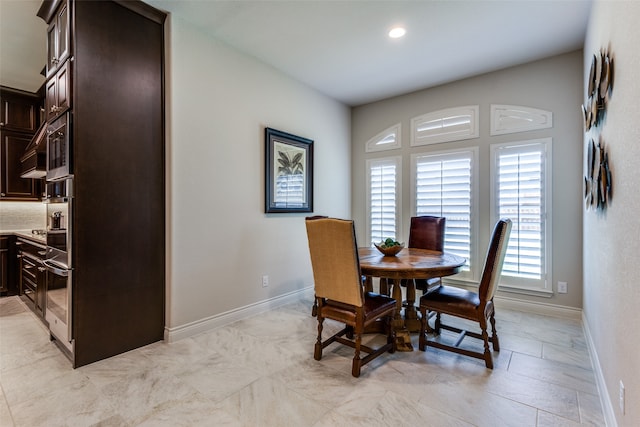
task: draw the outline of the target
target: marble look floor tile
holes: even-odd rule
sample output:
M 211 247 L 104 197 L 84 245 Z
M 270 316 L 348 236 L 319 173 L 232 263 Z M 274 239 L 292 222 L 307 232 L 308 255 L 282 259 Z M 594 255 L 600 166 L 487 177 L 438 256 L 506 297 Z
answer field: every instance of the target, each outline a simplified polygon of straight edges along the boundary
M 277 379 L 266 377 L 258 380 L 221 402 L 221 408 L 240 420 L 246 426 L 288 426 L 295 427 L 312 426 L 321 419 L 323 415 L 329 412 L 330 408 L 321 405 L 290 389 Z
M 542 359 L 516 353 L 514 353 L 508 371 L 529 377 L 581 391 L 593 394 L 597 394 L 597 388 L 595 382 L 595 377 L 591 369 L 587 369 L 554 361 Z
M 207 350 L 192 338 L 186 338 L 175 342 L 169 343 L 162 341 L 151 344 L 140 349 L 140 353 L 146 356 L 149 360 L 153 360 L 154 369 L 160 369 L 166 372 L 176 375 L 189 370 L 192 365 L 210 356 Z
M 1 383 L 7 401 L 11 408 L 25 401 L 32 401 L 42 396 L 53 394 L 79 383 L 84 383 L 88 381 L 87 377 L 76 370 L 72 369 L 69 361 L 60 351 L 57 355 L 39 360 L 29 364 L 2 372 Z
M 131 372 L 126 380 L 108 383 L 99 389 L 106 402 L 110 403 L 121 417 L 133 425 L 144 419 L 158 407 L 165 404 L 192 398 L 198 395 L 197 391 L 182 380 L 158 370 L 147 370 L 140 372 Z
M 106 359 L 78 368 L 76 371 L 86 375 L 96 386 L 101 387 L 111 384 L 127 381 L 131 378 L 139 377 L 149 373 L 156 368 L 144 354 L 141 350 L 135 350 L 110 358 Z
M 106 418 L 99 421 L 91 425 L 90 427 L 129 427 L 130 425 L 121 415 L 117 414 L 112 414 Z
M 592 366 L 590 357 L 588 352 L 585 352 L 583 348 L 579 347 L 578 348 L 552 344 L 548 343 L 543 343 L 543 347 L 542 358 L 572 365 L 587 369 L 591 369 Z
M 483 378 L 470 380 L 466 382 L 486 387 L 488 392 L 528 405 L 532 406 L 579 423 L 580 418 L 577 394 L 575 390 L 570 389 L 546 382 L 525 377 L 509 372 L 495 371 Z
M 539 410 L 537 420 L 537 427 L 577 427 L 583 425 L 578 422 L 573 421 L 541 410 Z
M 543 345 L 541 341 L 528 338 L 505 332 L 500 332 L 500 329 L 498 333 L 500 343 L 501 351 L 508 350 L 536 357 L 541 357 L 542 355 Z
M 82 381 L 68 384 L 49 393 L 37 395 L 12 406 L 12 412 L 16 425 L 33 427 L 76 426 L 89 426 L 112 415 L 114 408 L 107 400 L 102 398 L 98 390 L 87 378 Z
M 244 424 L 238 419 L 219 407 L 219 405 L 208 399 L 197 396 L 191 396 L 187 398 L 175 401 L 167 402 L 157 407 L 143 418 L 136 421 L 135 427 L 208 427 L 214 425 L 217 427 L 240 427 Z
M 209 353 L 208 357 L 201 360 L 189 366 L 189 368 L 181 372 L 180 376 L 181 380 L 200 392 L 203 396 L 214 401 L 220 401 L 235 393 L 258 379 L 262 376 L 259 370 L 238 362 L 234 362 L 215 353 Z
M 14 426 L 14 425 L 10 410 L 1 387 L 0 388 L 0 426 L 7 427 Z
M 497 326 L 503 350 L 494 353 L 495 370 L 486 369 L 484 361 L 429 347 L 425 353 L 418 350 L 417 334 L 411 334 L 415 352 L 385 353 L 363 367 L 360 378 L 350 376 L 354 349 L 335 343 L 324 349 L 322 361 L 313 360 L 318 320 L 310 316 L 312 298 L 306 298 L 250 318 L 170 344 L 160 342 L 74 370 L 52 342 L 45 327 L 16 297 L 0 298 L 0 308 L 11 307 L 0 314 L 0 425 L 21 427 L 54 426 L 132 427 L 137 426 L 283 426 L 388 425 L 392 426 L 437 425 L 517 425 L 570 426 L 582 424 L 603 425 L 603 417 L 592 371 L 581 366 L 589 357 L 580 322 L 506 310 L 497 311 Z M 323 339 L 343 328 L 337 321 L 325 320 Z M 369 344 L 385 343 L 385 336 L 372 334 L 363 338 Z M 482 350 L 482 342 L 468 337 L 462 344 Z M 33 407 L 33 400 L 46 402 L 43 406 Z M 51 407 L 46 420 L 40 411 Z M 462 325 L 473 324 L 452 319 Z
M 582 423 L 597 426 L 604 426 L 605 424 L 601 401 L 599 396 L 579 391 L 578 394 L 578 399 L 580 411 L 580 419 Z
M 354 416 L 345 412 L 333 411 L 317 423 L 313 427 L 324 426 L 348 425 L 363 426 L 418 426 L 423 425 L 443 427 L 452 426 L 472 426 L 472 424 L 428 406 L 418 404 L 402 395 L 392 392 L 387 392 L 367 414 L 358 414 Z
M 431 384 L 424 387 L 420 403 L 444 412 L 453 417 L 459 418 L 476 426 L 494 427 L 498 425 L 519 427 L 528 426 L 535 426 L 537 410 L 533 407 L 487 392 L 486 386 L 470 382 L 461 383 Z
M 0 317 L 4 317 L 26 312 L 29 309 L 17 298 L 0 298 Z
M 204 347 L 209 352 L 214 352 L 224 357 L 230 362 L 252 367 L 256 371 L 268 375 L 287 367 L 291 362 L 291 358 L 300 359 L 313 354 L 313 340 L 311 336 L 307 336 L 306 346 L 302 345 L 301 340 L 284 338 L 283 341 L 265 338 L 259 338 L 245 333 L 233 327 L 225 327 L 193 337 L 194 341 Z

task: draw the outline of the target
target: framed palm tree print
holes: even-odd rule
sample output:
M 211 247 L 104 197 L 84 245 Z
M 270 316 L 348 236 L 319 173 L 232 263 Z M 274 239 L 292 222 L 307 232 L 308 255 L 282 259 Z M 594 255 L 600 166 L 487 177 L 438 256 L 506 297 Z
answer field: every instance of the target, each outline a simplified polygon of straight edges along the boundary
M 265 128 L 265 213 L 313 212 L 313 140 L 294 135 L 270 128 Z

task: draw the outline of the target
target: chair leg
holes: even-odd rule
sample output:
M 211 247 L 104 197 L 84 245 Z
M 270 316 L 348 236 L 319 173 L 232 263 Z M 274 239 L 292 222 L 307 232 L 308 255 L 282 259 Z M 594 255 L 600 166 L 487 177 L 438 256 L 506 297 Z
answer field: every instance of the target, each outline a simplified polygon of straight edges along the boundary
M 391 316 L 387 316 L 386 318 L 385 316 L 385 325 L 387 333 L 387 344 L 391 344 L 391 348 L 388 353 L 395 353 L 396 349 L 396 341 L 395 330 L 392 325 Z
M 488 334 L 487 329 L 486 319 L 483 319 L 480 323 L 482 333 L 481 333 L 484 344 L 484 356 L 485 364 L 488 369 L 493 369 L 493 362 L 491 353 L 489 347 L 489 338 Z
M 317 316 L 317 312 L 318 308 L 317 299 L 314 294 L 314 302 L 312 307 L 312 311 L 311 313 L 312 317 L 316 317 Z
M 436 319 L 435 321 L 433 330 L 436 335 L 439 335 L 441 330 L 441 314 L 442 313 L 438 312 L 436 314 Z
M 490 320 L 492 332 L 492 340 L 493 350 L 496 351 L 500 351 L 499 339 L 496 331 L 494 314 L 493 311 L 490 317 Z
M 315 344 L 314 353 L 314 359 L 317 360 L 321 360 L 322 356 L 322 348 L 323 350 L 322 341 L 322 337 L 323 323 L 324 319 L 320 316 L 318 316 L 318 331 L 317 340 Z
M 361 333 L 356 333 L 354 342 L 355 352 L 352 365 L 352 376 L 359 377 L 360 375 L 362 361 L 360 357 L 360 351 L 362 335 Z
M 419 335 L 419 350 L 424 351 L 426 350 L 427 341 L 426 337 L 428 320 L 427 311 L 428 311 L 425 307 L 420 309 L 421 315 L 421 327 Z

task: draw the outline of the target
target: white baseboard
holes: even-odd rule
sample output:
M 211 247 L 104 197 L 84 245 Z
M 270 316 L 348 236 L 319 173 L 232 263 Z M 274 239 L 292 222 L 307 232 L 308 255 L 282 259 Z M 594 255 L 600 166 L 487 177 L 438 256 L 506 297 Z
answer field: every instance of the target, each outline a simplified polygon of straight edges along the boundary
M 591 357 L 592 365 L 596 379 L 596 383 L 598 389 L 604 416 L 606 426 L 611 427 L 617 427 L 617 422 L 615 416 L 614 408 L 613 408 L 604 377 L 593 340 L 586 317 L 583 311 L 582 319 L 582 323 L 589 352 Z
M 502 308 L 509 309 L 543 315 L 556 317 L 567 318 L 578 320 L 582 320 L 582 309 L 573 307 L 556 305 L 542 302 L 537 302 L 521 300 L 502 296 L 494 296 L 494 302 L 497 308 Z
M 308 292 L 313 296 L 313 286 L 305 288 L 242 307 L 182 325 L 174 327 L 165 327 L 164 336 L 164 340 L 169 343 L 193 336 L 199 333 L 204 332 L 221 327 L 226 325 L 276 308 L 282 305 L 297 301 Z

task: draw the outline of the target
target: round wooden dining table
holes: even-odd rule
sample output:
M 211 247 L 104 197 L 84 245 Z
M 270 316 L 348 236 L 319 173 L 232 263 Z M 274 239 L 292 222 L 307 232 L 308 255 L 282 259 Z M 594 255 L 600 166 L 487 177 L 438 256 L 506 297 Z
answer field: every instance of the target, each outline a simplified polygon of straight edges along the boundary
M 372 292 L 373 286 L 372 277 L 380 278 L 380 293 L 389 294 L 389 286 L 393 287 L 390 295 L 396 300 L 397 308 L 393 324 L 397 332 L 414 332 L 420 330 L 420 321 L 415 306 L 415 283 L 412 279 L 429 279 L 454 275 L 460 272 L 466 262 L 465 258 L 449 253 L 413 248 L 404 248 L 396 256 L 385 256 L 374 247 L 362 247 L 358 249 L 361 273 L 365 278 L 365 290 Z M 402 315 L 403 298 L 400 284 L 403 279 L 406 279 L 406 305 L 404 317 Z

